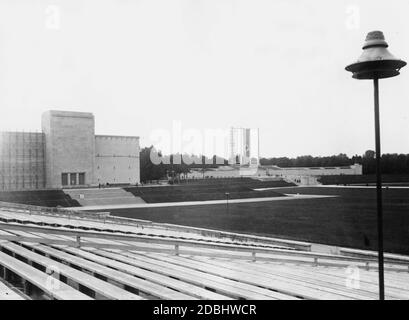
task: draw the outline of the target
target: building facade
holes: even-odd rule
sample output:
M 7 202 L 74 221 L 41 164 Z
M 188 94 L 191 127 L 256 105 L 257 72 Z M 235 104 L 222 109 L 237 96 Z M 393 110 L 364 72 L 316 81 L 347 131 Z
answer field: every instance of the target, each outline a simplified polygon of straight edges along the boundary
M 95 138 L 95 182 L 99 184 L 106 184 L 107 182 L 111 184 L 122 183 L 128 183 L 130 184 L 139 183 L 140 179 L 139 175 L 140 171 L 139 154 L 139 137 L 121 136 L 115 136 L 97 135 Z
M 63 188 L 83 186 L 95 186 L 101 184 L 135 184 L 140 182 L 139 161 L 139 137 L 133 136 L 105 136 L 95 135 L 95 122 L 93 114 L 84 112 L 48 111 L 42 115 L 42 133 L 3 132 L 0 136 L 0 190 L 17 190 L 51 188 Z
M 211 168 L 203 172 L 203 169 L 193 169 L 188 175 L 188 179 L 215 178 L 230 178 L 251 177 L 259 179 L 283 179 L 304 185 L 314 185 L 319 183 L 318 181 L 319 177 L 327 175 L 362 175 L 362 165 L 358 164 L 355 164 L 350 166 L 334 167 L 291 167 L 283 168 L 276 166 L 243 166 L 239 165 L 231 166 L 221 166 L 218 168 Z
M 45 180 L 44 139 L 43 133 L 28 132 L 0 132 L 0 190 L 4 190 L 37 189 L 45 187 Z
M 362 164 L 355 164 L 349 166 L 327 167 L 288 167 L 284 168 L 272 165 L 270 166 L 260 166 L 260 171 L 264 173 L 264 175 L 268 176 L 283 177 L 290 177 L 313 176 L 336 175 L 362 175 Z
M 319 184 L 318 179 L 323 176 L 334 175 L 362 175 L 362 164 L 355 164 L 350 166 L 330 167 L 291 167 L 283 168 L 276 166 L 260 166 L 258 173 L 259 175 L 271 177 L 282 178 L 294 182 L 298 184 L 307 185 L 312 185 Z

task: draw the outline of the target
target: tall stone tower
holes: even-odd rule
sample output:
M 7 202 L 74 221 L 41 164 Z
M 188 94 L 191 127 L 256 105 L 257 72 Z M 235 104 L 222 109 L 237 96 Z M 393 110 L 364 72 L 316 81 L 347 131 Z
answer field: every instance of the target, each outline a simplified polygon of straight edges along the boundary
M 57 111 L 50 110 L 42 114 L 42 130 L 44 134 L 45 142 L 45 166 L 46 188 L 58 188 L 62 186 L 89 185 L 94 184 L 95 140 L 95 134 L 94 130 L 95 126 L 94 117 L 92 113 L 79 112 Z

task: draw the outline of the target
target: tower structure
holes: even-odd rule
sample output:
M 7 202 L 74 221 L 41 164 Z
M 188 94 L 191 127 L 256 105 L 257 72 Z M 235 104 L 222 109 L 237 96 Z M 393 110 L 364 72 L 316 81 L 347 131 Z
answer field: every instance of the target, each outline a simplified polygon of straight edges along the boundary
M 229 163 L 242 166 L 246 165 L 255 166 L 259 166 L 259 129 L 246 128 L 242 128 L 232 127 L 230 130 L 229 157 Z

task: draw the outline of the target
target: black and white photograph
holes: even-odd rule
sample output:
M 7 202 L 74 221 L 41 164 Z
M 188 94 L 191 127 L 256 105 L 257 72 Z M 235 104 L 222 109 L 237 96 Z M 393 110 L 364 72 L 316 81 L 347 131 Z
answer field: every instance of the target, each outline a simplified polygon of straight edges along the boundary
M 265 307 L 271 310 L 277 300 L 409 300 L 409 66 L 409 0 L 308 0 L 0 0 L 0 300 L 132 300 L 131 309 L 147 308 L 147 315 L 133 318 L 172 319 L 199 317 L 256 319 Z M 20 302 L 11 302 L 18 309 Z

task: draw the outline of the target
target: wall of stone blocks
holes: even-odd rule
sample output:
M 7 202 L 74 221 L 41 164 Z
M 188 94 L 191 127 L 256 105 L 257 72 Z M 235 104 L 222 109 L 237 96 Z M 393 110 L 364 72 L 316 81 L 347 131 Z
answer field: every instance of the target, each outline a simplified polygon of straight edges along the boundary
M 354 165 L 341 167 L 328 167 L 306 168 L 302 167 L 296 168 L 282 168 L 278 169 L 270 168 L 265 168 L 266 173 L 271 175 L 294 176 L 311 176 L 334 175 L 362 175 L 362 165 L 358 164 Z
M 62 173 L 85 173 L 85 186 L 94 184 L 95 141 L 94 122 L 94 117 L 92 113 L 59 111 L 46 111 L 42 117 L 42 128 L 45 138 L 45 152 L 46 186 L 49 188 L 62 188 L 62 181 L 61 177 Z
M 44 136 L 42 133 L 28 132 L 0 132 L 0 190 L 21 190 L 40 189 L 45 187 L 44 156 Z
M 139 142 L 139 137 L 119 136 L 95 136 L 95 123 L 93 114 L 84 112 L 48 111 L 42 115 L 42 133 L 28 132 L 0 132 L 0 190 L 17 190 L 87 186 L 94 186 L 100 184 L 133 184 L 140 183 Z M 62 173 L 68 184 L 63 186 Z M 82 182 L 83 172 L 86 180 Z M 73 184 L 71 178 L 75 177 Z
M 140 183 L 140 163 L 139 154 L 140 150 L 138 137 L 118 136 L 111 136 L 97 135 L 95 138 L 95 182 L 98 184 L 133 184 Z

